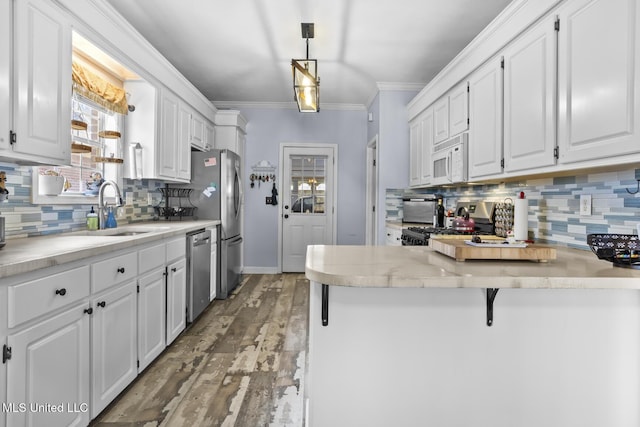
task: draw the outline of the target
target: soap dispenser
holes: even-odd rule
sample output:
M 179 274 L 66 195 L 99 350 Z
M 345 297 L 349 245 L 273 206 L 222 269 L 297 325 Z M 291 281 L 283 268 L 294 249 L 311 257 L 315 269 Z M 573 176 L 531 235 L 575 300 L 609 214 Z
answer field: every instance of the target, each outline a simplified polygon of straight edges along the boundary
M 117 222 L 114 215 L 113 207 L 109 205 L 108 210 L 107 218 L 105 222 L 105 228 L 116 228 L 117 226 Z
M 94 210 L 94 207 L 92 206 L 90 211 L 87 215 L 87 229 L 90 230 L 95 231 L 93 230 L 98 230 L 99 226 L 98 215 Z

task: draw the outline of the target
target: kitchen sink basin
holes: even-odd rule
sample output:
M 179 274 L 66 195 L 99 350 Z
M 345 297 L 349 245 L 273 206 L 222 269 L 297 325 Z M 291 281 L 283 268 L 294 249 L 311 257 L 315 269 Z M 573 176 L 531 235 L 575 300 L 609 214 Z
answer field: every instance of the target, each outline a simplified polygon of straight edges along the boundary
M 142 226 L 138 227 L 128 227 L 126 226 L 122 228 L 114 228 L 91 231 L 82 231 L 69 233 L 70 236 L 83 236 L 106 237 L 120 237 L 133 236 L 155 232 L 167 231 L 170 227 L 146 227 Z

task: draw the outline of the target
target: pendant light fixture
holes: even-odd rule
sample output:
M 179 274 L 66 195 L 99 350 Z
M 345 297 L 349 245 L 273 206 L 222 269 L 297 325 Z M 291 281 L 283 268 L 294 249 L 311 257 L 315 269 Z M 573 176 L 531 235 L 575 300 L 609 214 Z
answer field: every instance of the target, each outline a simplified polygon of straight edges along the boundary
M 309 59 L 309 38 L 314 38 L 314 23 L 301 23 L 302 34 L 302 38 L 306 39 L 306 59 L 292 59 L 293 86 L 294 92 L 294 98 L 300 112 L 319 112 L 319 88 L 320 80 L 317 73 L 317 60 L 313 59 Z

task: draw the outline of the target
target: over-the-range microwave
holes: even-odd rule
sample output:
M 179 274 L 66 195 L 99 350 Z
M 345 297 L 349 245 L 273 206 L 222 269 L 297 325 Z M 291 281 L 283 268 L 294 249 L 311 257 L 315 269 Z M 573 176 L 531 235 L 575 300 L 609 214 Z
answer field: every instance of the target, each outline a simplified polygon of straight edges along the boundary
M 439 185 L 450 184 L 467 181 L 468 175 L 468 162 L 467 158 L 468 144 L 468 133 L 464 132 L 450 139 L 435 146 L 432 159 L 432 184 Z

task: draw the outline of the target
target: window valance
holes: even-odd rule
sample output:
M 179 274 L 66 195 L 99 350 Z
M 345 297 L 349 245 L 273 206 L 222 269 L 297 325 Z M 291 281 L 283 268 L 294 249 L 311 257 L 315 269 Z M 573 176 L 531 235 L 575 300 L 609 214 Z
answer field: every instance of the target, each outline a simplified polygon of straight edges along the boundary
M 122 89 L 106 81 L 91 71 L 74 61 L 72 65 L 73 90 L 80 95 L 93 101 L 107 109 L 121 114 L 126 115 L 128 111 L 128 106 L 126 98 L 126 92 Z

